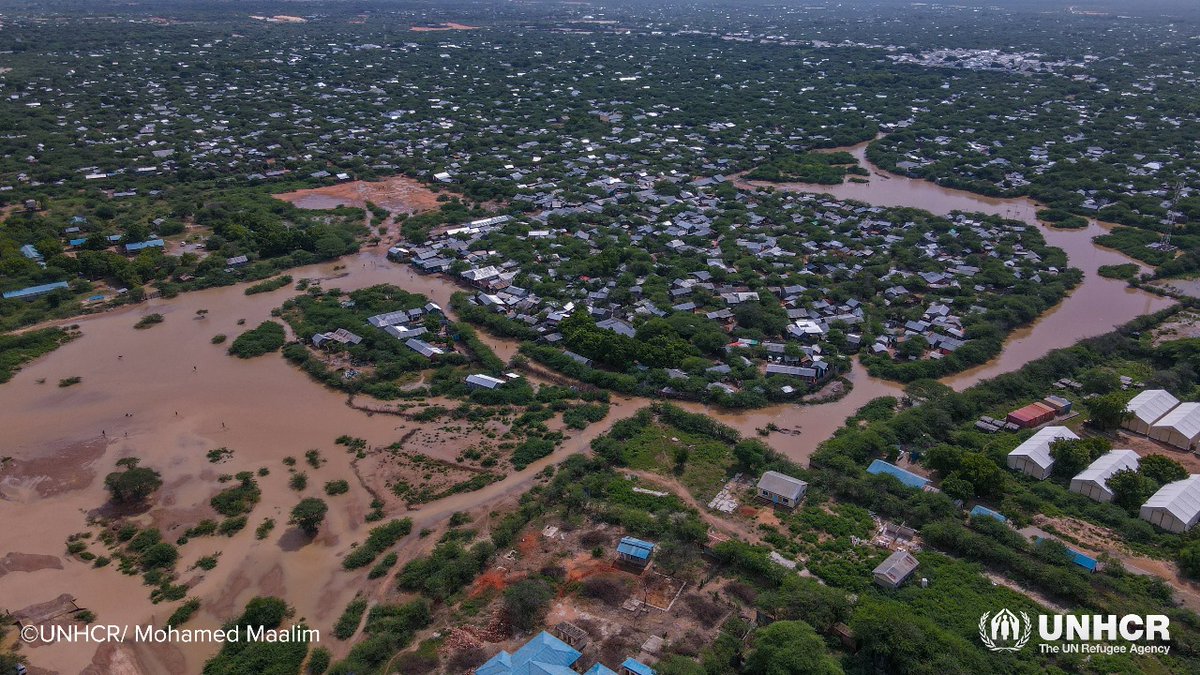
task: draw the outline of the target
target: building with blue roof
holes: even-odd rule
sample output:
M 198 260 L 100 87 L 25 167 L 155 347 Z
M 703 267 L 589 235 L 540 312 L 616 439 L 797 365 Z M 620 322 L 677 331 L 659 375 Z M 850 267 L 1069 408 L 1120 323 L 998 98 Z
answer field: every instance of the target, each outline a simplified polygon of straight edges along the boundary
M 1065 547 L 1069 558 L 1075 564 L 1090 572 L 1094 572 L 1098 569 L 1099 565 L 1097 560 L 1083 553 L 1069 547 Z M 1035 536 L 1035 543 L 1040 543 L 1047 540 L 1045 537 Z
M 889 475 L 895 478 L 905 485 L 912 488 L 919 489 L 924 489 L 930 482 L 928 479 L 879 459 L 874 459 L 866 471 L 873 475 Z
M 993 510 L 981 505 L 976 505 L 971 509 L 970 514 L 971 518 L 980 517 L 987 517 L 992 518 L 1002 523 L 1007 523 L 1007 518 L 1001 514 Z
M 621 560 L 627 562 L 640 566 L 644 566 L 648 563 L 655 548 L 655 544 L 632 537 L 625 536 L 621 539 L 617 548 L 618 555 Z
M 59 289 L 64 289 L 68 288 L 68 282 L 56 282 L 5 292 L 2 295 L 3 299 L 14 299 L 31 300 Z
M 622 663 L 621 668 L 622 675 L 655 675 L 655 670 L 631 657 L 629 657 Z
M 510 654 L 506 651 L 500 652 L 476 669 L 476 675 L 578 675 L 571 667 L 583 655 L 579 651 L 545 631 L 542 631 L 514 653 Z
M 589 669 L 582 674 L 585 675 L 620 675 L 615 671 L 614 671 L 600 663 L 596 663 Z
M 132 253 L 151 248 L 164 248 L 165 244 L 164 240 L 160 239 L 152 239 L 146 241 L 127 244 L 125 246 L 125 251 L 128 253 Z
M 87 240 L 86 236 L 85 238 L 80 238 L 72 239 L 68 242 L 71 247 L 78 247 L 83 245 Z

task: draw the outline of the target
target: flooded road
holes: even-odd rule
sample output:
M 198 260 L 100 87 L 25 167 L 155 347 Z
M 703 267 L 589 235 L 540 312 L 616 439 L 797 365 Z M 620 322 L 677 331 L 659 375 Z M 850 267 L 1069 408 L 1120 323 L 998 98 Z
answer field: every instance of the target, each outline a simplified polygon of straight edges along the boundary
M 364 583 L 364 573 L 343 572 L 339 558 L 366 535 L 370 497 L 357 485 L 350 456 L 332 441 L 342 433 L 363 438 L 372 446 L 392 444 L 416 424 L 400 417 L 368 414 L 345 406 L 345 395 L 319 386 L 276 354 L 249 360 L 232 359 L 210 339 L 218 333 L 232 337 L 270 317 L 270 311 L 296 292 L 290 287 L 247 297 L 240 285 L 206 290 L 59 323 L 79 324 L 83 336 L 24 368 L 0 390 L 4 435 L 0 455 L 13 457 L 0 474 L 0 552 L 60 558 L 61 570 L 50 564 L 0 574 L 0 609 L 15 610 L 69 592 L 102 623 L 161 625 L 178 603 L 151 604 L 142 580 L 65 556 L 66 537 L 85 530 L 88 514 L 106 503 L 103 478 L 121 457 L 139 457 L 144 465 L 162 471 L 164 482 L 156 508 L 138 521 L 160 527 L 170 542 L 208 510 L 201 505 L 222 488 L 218 476 L 267 467 L 270 475 L 258 479 L 264 493 L 245 530 L 234 537 L 201 537 L 182 548 L 180 581 L 196 580 L 188 594 L 202 599 L 201 610 L 188 626 L 211 629 L 240 611 L 245 602 L 260 593 L 284 596 L 309 623 L 327 634 L 321 644 L 341 655 L 347 647 L 327 632 L 350 598 L 364 586 L 383 594 L 385 581 Z M 1036 323 L 1014 335 L 996 360 L 945 381 L 959 389 L 1166 305 L 1170 302 L 1096 275 L 1098 265 L 1129 261 L 1120 254 L 1093 246 L 1090 239 L 1104 227 L 1095 223 L 1087 231 L 1043 231 L 1050 243 L 1067 251 L 1072 265 L 1085 270 L 1085 280 L 1070 297 Z M 808 406 L 782 405 L 746 412 L 716 411 L 695 403 L 682 406 L 709 415 L 749 436 L 771 423 L 781 428 L 765 440 L 802 464 L 853 412 L 876 396 L 902 396 L 902 386 L 870 377 L 857 362 L 848 376 L 854 389 L 838 402 Z M 944 214 L 960 208 L 1033 221 L 1035 205 L 1027 200 L 992 200 L 873 170 L 870 185 L 812 186 L 810 190 L 875 204 L 913 206 Z M 30 647 L 25 652 L 41 667 L 72 674 L 92 665 L 93 672 L 198 672 L 213 645 L 120 648 Z M 525 491 L 544 466 L 587 448 L 590 440 L 650 401 L 643 399 L 614 397 L 611 417 L 569 438 L 553 455 L 482 489 L 434 502 L 411 514 L 418 528 L 439 526 L 454 511 L 484 508 Z M 320 279 L 322 287 L 349 290 L 386 282 L 426 295 L 446 309 L 458 285 L 442 277 L 421 275 L 385 259 L 382 245 L 338 261 L 288 271 L 296 279 Z M 286 523 L 291 507 L 303 496 L 323 496 L 321 485 L 337 477 L 354 484 L 350 494 L 326 498 L 331 507 L 322 533 L 309 543 Z M 305 493 L 291 491 L 282 458 L 297 457 L 310 479 Z M 516 342 L 480 335 L 506 361 L 516 352 Z M 219 565 L 209 573 L 189 569 L 199 557 L 220 552 Z M 264 540 L 254 539 L 253 529 L 267 516 L 276 519 L 276 529 Z M 222 445 L 234 451 L 229 461 L 211 465 L 204 453 Z M 319 470 L 303 464 L 304 452 L 317 447 L 327 461 Z M 147 330 L 132 329 L 140 316 L 161 313 L 165 321 Z M 81 384 L 59 389 L 57 381 L 81 376 Z M 421 545 L 414 536 L 403 551 L 407 557 Z M 451 460 L 460 448 L 446 447 L 445 458 Z M 865 145 L 852 149 L 861 160 Z
M 960 391 L 983 380 L 1014 370 L 1056 349 L 1070 346 L 1084 338 L 1103 334 L 1139 316 L 1163 309 L 1173 304 L 1172 300 L 1131 288 L 1122 280 L 1100 277 L 1097 271 L 1100 266 L 1135 262 L 1144 272 L 1146 266 L 1116 251 L 1098 246 L 1091 239 L 1108 231 L 1113 225 L 1091 221 L 1086 229 L 1061 230 L 1048 227 L 1036 219 L 1037 203 L 1027 198 L 1010 199 L 994 198 L 942 187 L 930 182 L 890 173 L 872 164 L 866 157 L 867 142 L 837 150 L 849 151 L 870 174 L 865 183 L 848 182 L 834 186 L 752 181 L 736 181 L 742 187 L 773 187 L 779 190 L 826 193 L 840 199 L 853 200 L 884 207 L 914 207 L 945 216 L 955 211 L 978 212 L 1022 221 L 1039 229 L 1049 244 L 1065 251 L 1071 265 L 1084 272 L 1084 279 L 1068 297 L 1033 323 L 1013 333 L 1006 342 L 1000 355 L 983 365 L 943 379 L 944 383 Z

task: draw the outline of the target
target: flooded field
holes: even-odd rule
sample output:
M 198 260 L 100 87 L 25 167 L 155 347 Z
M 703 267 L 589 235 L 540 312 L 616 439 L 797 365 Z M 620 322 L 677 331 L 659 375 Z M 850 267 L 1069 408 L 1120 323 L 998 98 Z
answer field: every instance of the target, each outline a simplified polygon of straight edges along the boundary
M 0 472 L 3 524 L 0 535 L 0 608 L 13 611 L 69 593 L 101 623 L 162 624 L 177 603 L 152 604 L 140 577 L 126 576 L 111 567 L 97 570 L 65 553 L 67 536 L 87 530 L 87 519 L 107 502 L 102 478 L 127 456 L 163 473 L 164 485 L 153 508 L 134 520 L 161 528 L 168 541 L 210 513 L 204 504 L 221 489 L 220 475 L 269 468 L 269 475 L 257 479 L 263 492 L 246 529 L 234 537 L 197 537 L 181 549 L 180 578 L 203 604 L 189 627 L 215 628 L 257 594 L 279 594 L 326 636 L 345 604 L 360 588 L 381 597 L 391 585 L 387 578 L 365 585 L 364 574 L 342 571 L 339 560 L 370 528 L 362 521 L 371 500 L 347 454 L 333 439 L 343 434 L 365 439 L 370 446 L 387 446 L 420 429 L 413 442 L 436 436 L 441 423 L 422 425 L 394 415 L 372 414 L 347 406 L 345 395 L 323 388 L 276 354 L 250 360 L 233 359 L 210 340 L 218 333 L 232 337 L 262 321 L 294 291 L 291 287 L 247 296 L 242 285 L 201 291 L 68 321 L 79 325 L 83 336 L 26 367 L 0 389 L 0 406 L 7 412 L 1 456 L 11 456 Z M 1096 275 L 1096 266 L 1128 260 L 1090 242 L 1103 224 L 1081 231 L 1042 230 L 1086 274 L 1083 284 L 1062 304 L 1011 339 L 995 361 L 945 381 L 957 389 L 1020 366 L 1027 361 L 1170 303 Z M 685 403 L 751 436 L 771 423 L 780 429 L 765 440 L 801 463 L 857 409 L 876 396 L 903 394 L 901 385 L 872 378 L 855 362 L 852 391 L 838 402 L 809 406 L 785 405 L 734 413 Z M 610 418 L 573 434 L 554 454 L 477 491 L 453 495 L 406 513 L 390 503 L 387 517 L 413 516 L 415 529 L 440 526 L 455 511 L 487 512 L 529 488 L 541 468 L 587 448 L 590 441 L 647 403 L 647 399 L 614 397 Z M 198 672 L 212 645 L 97 646 L 29 647 L 39 664 L 60 672 Z M 958 209 L 984 211 L 1034 222 L 1035 205 L 1024 200 L 991 200 L 872 170 L 871 184 L 810 188 L 882 205 L 904 204 L 943 213 Z M 446 308 L 458 285 L 442 277 L 420 275 L 386 260 L 381 245 L 337 262 L 290 270 L 293 279 L 320 279 L 323 287 L 349 290 L 386 282 L 425 295 Z M 280 196 L 305 208 L 327 208 L 335 202 L 361 206 L 368 199 L 392 210 L 435 207 L 433 194 L 403 178 L 378 183 L 350 183 Z M 311 542 L 286 523 L 291 507 L 303 496 L 321 496 L 331 505 L 323 531 Z M 296 457 L 309 475 L 309 487 L 303 494 L 290 489 L 283 457 Z M 353 486 L 349 494 L 324 498 L 320 487 L 331 479 L 346 479 Z M 426 445 L 420 451 L 452 463 L 462 447 Z M 516 353 L 516 343 L 481 335 L 504 360 Z M 218 566 L 210 571 L 188 570 L 200 557 L 221 552 Z M 266 539 L 255 540 L 253 528 L 268 516 L 278 525 Z M 165 321 L 147 330 L 132 329 L 140 316 L 161 313 Z M 402 545 L 402 561 L 430 544 L 413 536 Z M 213 465 L 205 454 L 218 446 L 234 451 L 229 460 Z M 303 465 L 304 453 L 317 448 L 326 461 L 319 469 Z M 329 637 L 321 642 L 340 656 L 348 647 Z M 60 389 L 55 382 L 81 376 L 81 384 Z
M 364 208 L 368 200 L 390 211 L 416 213 L 437 208 L 436 194 L 419 181 L 405 176 L 395 176 L 379 181 L 351 181 L 323 187 L 297 190 L 274 196 L 303 209 L 331 209 L 341 206 Z

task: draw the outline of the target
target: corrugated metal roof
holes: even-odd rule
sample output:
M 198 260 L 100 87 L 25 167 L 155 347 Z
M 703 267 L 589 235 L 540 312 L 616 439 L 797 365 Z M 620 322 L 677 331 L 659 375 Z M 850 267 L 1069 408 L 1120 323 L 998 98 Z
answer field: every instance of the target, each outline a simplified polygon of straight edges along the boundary
M 1153 424 L 1153 428 L 1170 428 L 1180 433 L 1190 440 L 1196 439 L 1200 434 L 1200 403 L 1188 402 L 1180 404 Z
M 1169 412 L 1179 404 L 1179 400 L 1165 390 L 1159 389 L 1155 390 L 1146 390 L 1140 393 L 1129 402 L 1126 409 L 1139 419 L 1147 424 L 1152 424 Z
M 875 459 L 868 468 L 867 472 L 874 475 L 879 475 L 884 474 L 893 476 L 902 483 L 910 487 L 922 489 L 931 481 L 923 477 L 879 459 Z
M 766 471 L 759 480 L 757 486 L 761 490 L 765 490 L 792 500 L 798 499 L 803 493 L 807 486 L 806 482 L 776 471 Z
M 620 541 L 617 549 L 619 553 L 637 558 L 643 560 L 648 560 L 656 545 L 633 537 L 623 537 Z

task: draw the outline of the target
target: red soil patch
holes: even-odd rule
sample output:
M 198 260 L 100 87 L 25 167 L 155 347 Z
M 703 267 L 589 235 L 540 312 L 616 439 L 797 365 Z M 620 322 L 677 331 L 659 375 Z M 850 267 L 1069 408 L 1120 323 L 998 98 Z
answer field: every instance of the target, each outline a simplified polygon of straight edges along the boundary
M 477 578 L 469 594 L 472 598 L 484 595 L 487 591 L 491 590 L 497 593 L 503 592 L 507 588 L 508 584 L 505 571 L 498 569 L 491 569 Z
M 748 506 L 741 506 L 738 510 L 738 515 L 745 517 L 754 517 L 758 513 L 758 509 Z
M 538 535 L 534 534 L 527 534 L 518 542 L 517 549 L 519 553 L 522 557 L 527 557 L 538 548 Z
M 289 202 L 303 209 L 331 209 L 341 205 L 362 208 L 370 201 L 390 211 L 401 211 L 413 214 L 438 208 L 437 196 L 420 182 L 405 176 L 395 176 L 381 181 L 351 181 L 323 187 L 299 190 L 273 195 L 278 199 Z
M 567 582 L 572 582 L 579 581 L 594 575 L 613 572 L 615 569 L 609 560 L 588 557 L 586 558 L 576 558 L 571 560 L 566 563 L 567 576 Z

